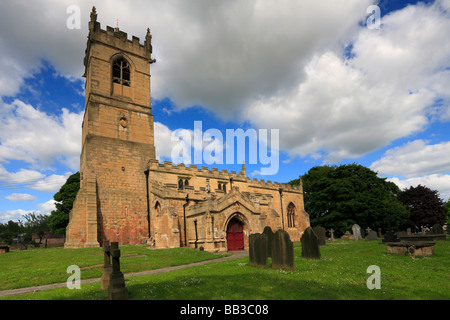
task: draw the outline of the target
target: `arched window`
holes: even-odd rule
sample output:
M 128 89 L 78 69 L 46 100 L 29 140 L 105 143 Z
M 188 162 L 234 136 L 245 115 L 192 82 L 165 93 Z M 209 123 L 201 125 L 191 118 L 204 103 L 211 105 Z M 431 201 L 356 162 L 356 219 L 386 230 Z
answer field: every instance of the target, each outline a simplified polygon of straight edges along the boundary
M 189 181 L 187 178 L 184 183 L 184 186 L 189 186 Z
M 113 63 L 112 70 L 112 79 L 114 83 L 120 84 L 126 86 L 130 86 L 131 81 L 130 74 L 131 74 L 130 70 L 130 66 L 128 62 L 122 57 L 116 59 Z
M 183 190 L 184 188 L 184 184 L 182 179 L 179 179 L 178 184 L 178 188 L 179 190 Z
M 295 205 L 291 202 L 288 206 L 287 215 L 288 223 L 288 227 L 295 227 L 295 216 L 296 210 Z
M 222 187 L 225 194 L 226 192 L 226 184 L 223 184 Z

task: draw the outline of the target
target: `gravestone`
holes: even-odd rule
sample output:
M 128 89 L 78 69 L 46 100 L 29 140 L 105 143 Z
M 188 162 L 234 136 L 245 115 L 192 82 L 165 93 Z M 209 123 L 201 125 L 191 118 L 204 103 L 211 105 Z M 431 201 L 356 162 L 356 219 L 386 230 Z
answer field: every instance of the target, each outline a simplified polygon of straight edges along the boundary
M 348 231 L 346 231 L 342 237 L 341 235 L 341 239 L 353 239 L 353 235 Z
M 273 236 L 271 247 L 272 247 L 272 268 L 274 269 L 295 270 L 294 261 L 294 254 L 293 243 L 290 239 L 289 234 L 284 230 L 278 230 Z
M 273 231 L 272 230 L 269 226 L 266 226 L 263 231 L 263 234 L 265 234 L 267 238 L 267 257 L 272 257 L 271 252 L 272 252 L 271 248 L 272 242 L 274 235 Z
M 320 259 L 321 257 L 319 243 L 318 238 L 311 227 L 308 227 L 304 232 L 301 238 L 302 250 L 302 257 L 308 259 Z
M 371 230 L 368 235 L 367 240 L 371 241 L 378 240 L 378 236 L 376 232 L 373 230 Z
M 366 236 L 366 234 L 363 228 L 360 228 L 360 234 L 362 239 L 364 239 Z
M 444 232 L 443 227 L 439 224 L 435 224 L 435 226 L 434 224 L 430 230 L 430 233 L 428 234 L 444 234 Z
M 110 283 L 108 289 L 108 296 L 109 300 L 128 300 L 128 292 L 125 285 L 123 273 L 120 270 L 120 252 L 118 242 L 112 242 L 111 245 L 112 267 L 112 271 L 110 275 Z
M 397 237 L 396 233 L 392 230 L 390 222 L 392 219 L 392 217 L 388 214 L 386 218 L 386 220 L 388 224 L 388 229 L 386 233 L 383 238 L 382 243 L 393 242 L 398 242 L 402 241 Z
M 319 244 L 320 245 L 322 246 L 326 244 L 326 232 L 325 228 L 324 228 L 320 226 L 317 226 L 313 228 L 314 233 L 315 233 L 318 238 Z
M 110 276 L 112 272 L 112 267 L 110 259 L 111 251 L 109 240 L 105 240 L 103 249 L 104 253 L 104 262 L 103 271 L 101 279 L 101 285 L 100 289 L 103 290 L 108 290 L 108 289 L 110 282 Z
M 268 267 L 268 254 L 267 256 L 268 251 L 267 236 L 266 234 L 261 234 L 257 233 L 249 235 L 249 262 L 250 266 L 257 267 Z
M 354 224 L 352 227 L 353 235 L 353 239 L 356 241 L 358 241 L 363 239 L 361 235 L 361 229 L 359 225 L 358 224 Z
M 331 229 L 329 230 L 330 236 L 329 240 L 331 241 L 335 241 L 334 234 L 334 229 Z
M 411 228 L 407 228 L 406 234 L 409 236 L 413 233 L 411 233 Z

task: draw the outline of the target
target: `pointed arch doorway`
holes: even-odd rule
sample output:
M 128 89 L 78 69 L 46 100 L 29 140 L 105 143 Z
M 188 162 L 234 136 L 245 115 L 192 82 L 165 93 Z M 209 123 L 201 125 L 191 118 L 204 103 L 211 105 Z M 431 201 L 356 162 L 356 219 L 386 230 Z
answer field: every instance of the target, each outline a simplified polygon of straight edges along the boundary
M 228 251 L 240 251 L 244 250 L 244 227 L 242 222 L 235 218 L 232 218 L 228 224 L 227 231 L 227 245 Z

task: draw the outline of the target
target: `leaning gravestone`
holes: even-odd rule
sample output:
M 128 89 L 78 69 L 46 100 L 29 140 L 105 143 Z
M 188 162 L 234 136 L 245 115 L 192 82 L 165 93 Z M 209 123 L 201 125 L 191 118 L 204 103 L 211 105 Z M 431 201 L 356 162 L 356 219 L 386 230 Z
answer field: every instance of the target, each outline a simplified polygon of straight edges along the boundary
M 430 230 L 430 234 L 444 234 L 444 232 L 443 227 L 439 224 L 435 224 L 435 226 L 434 224 Z
M 263 231 L 263 234 L 265 234 L 267 238 L 267 257 L 272 257 L 271 252 L 272 252 L 271 248 L 272 242 L 274 235 L 273 231 L 272 230 L 269 226 L 266 226 Z
M 302 252 L 302 257 L 308 259 L 320 259 L 321 257 L 318 238 L 311 227 L 308 227 L 304 232 L 301 238 Z
M 120 270 L 120 252 L 118 242 L 112 242 L 111 245 L 112 267 L 112 271 L 110 277 L 110 284 L 108 290 L 108 296 L 109 300 L 128 300 L 128 292 L 125 286 L 124 278 L 123 274 Z
M 289 234 L 284 230 L 278 230 L 274 235 L 272 241 L 271 248 L 272 246 L 272 268 L 277 269 L 291 270 L 295 270 L 294 261 L 294 254 L 293 243 L 290 239 Z
M 263 234 L 256 233 L 249 236 L 249 262 L 250 266 L 257 267 L 268 267 L 268 257 L 267 252 L 268 254 L 267 235 Z
M 361 237 L 361 232 L 360 232 L 361 230 L 359 225 L 358 224 L 354 224 L 352 228 L 353 234 L 353 239 L 356 241 L 363 240 L 362 235 Z
M 321 246 L 326 245 L 326 232 L 325 228 L 324 228 L 320 226 L 317 226 L 313 228 L 314 233 L 315 233 L 318 238 L 319 244 Z
M 101 290 L 107 290 L 109 286 L 110 282 L 110 276 L 112 272 L 112 266 L 110 261 L 111 249 L 110 245 L 108 240 L 105 240 L 103 249 L 104 251 L 104 262 L 103 271 L 101 279 Z
M 376 232 L 377 231 L 371 230 L 368 235 L 367 240 L 371 241 L 378 240 L 378 236 Z

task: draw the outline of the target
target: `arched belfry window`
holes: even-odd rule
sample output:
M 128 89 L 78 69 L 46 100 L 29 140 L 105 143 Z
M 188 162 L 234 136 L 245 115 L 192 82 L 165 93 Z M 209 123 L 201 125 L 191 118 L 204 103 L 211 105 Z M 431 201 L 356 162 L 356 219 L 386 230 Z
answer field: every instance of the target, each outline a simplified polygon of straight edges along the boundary
M 119 84 L 126 86 L 130 86 L 131 80 L 130 74 L 131 75 L 130 65 L 127 61 L 127 60 L 122 57 L 120 57 L 115 60 L 114 60 L 112 68 L 112 77 L 113 82 Z
M 295 205 L 291 202 L 288 206 L 287 215 L 288 223 L 288 227 L 295 227 L 295 216 L 296 210 Z

